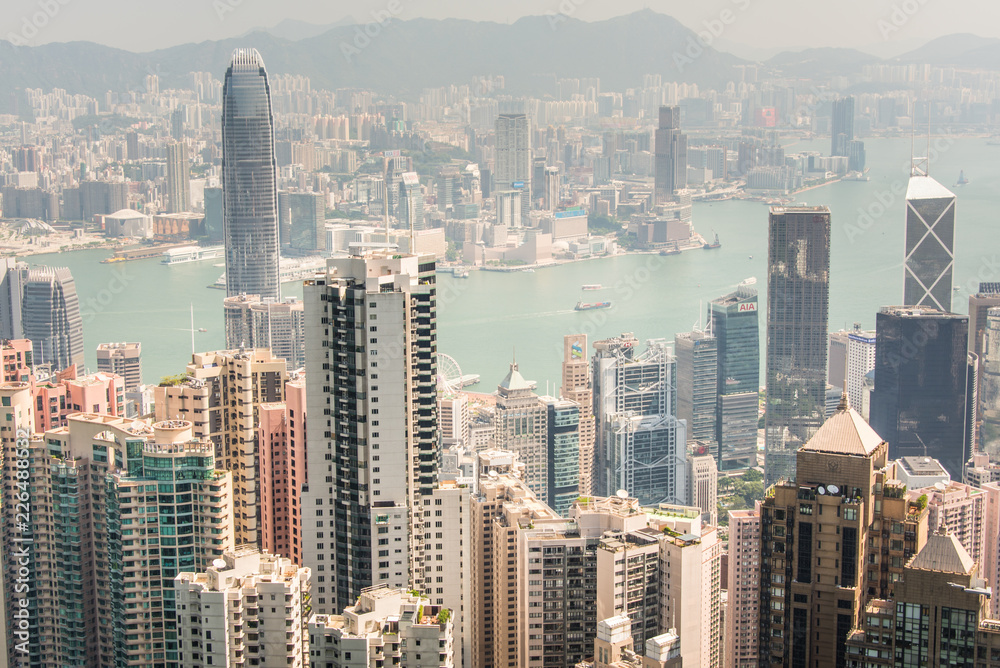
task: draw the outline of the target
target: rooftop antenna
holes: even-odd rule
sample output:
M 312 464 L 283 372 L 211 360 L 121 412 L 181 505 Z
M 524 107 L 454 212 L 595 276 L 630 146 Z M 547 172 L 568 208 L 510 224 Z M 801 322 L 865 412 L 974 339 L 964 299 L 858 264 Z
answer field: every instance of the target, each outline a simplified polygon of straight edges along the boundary
M 918 176 L 929 176 L 929 159 L 930 137 L 930 104 L 928 101 L 927 108 L 928 120 L 927 143 L 927 150 L 925 156 L 914 156 L 915 132 L 915 123 L 911 125 L 911 177 Z

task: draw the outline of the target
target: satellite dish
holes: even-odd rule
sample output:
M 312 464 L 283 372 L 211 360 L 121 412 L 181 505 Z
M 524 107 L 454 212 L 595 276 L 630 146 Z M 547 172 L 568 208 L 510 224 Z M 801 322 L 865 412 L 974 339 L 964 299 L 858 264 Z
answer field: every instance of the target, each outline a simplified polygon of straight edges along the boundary
M 838 486 L 834 485 L 828 485 L 827 490 L 832 494 L 838 494 L 840 490 L 839 490 Z
M 220 558 L 213 560 L 212 565 L 217 569 L 224 569 L 226 566 L 226 560 Z
M 826 493 L 826 489 L 822 486 L 819 486 L 817 489 L 818 494 L 823 495 L 827 494 Z
M 491 479 L 495 479 L 499 477 L 497 471 L 491 469 L 488 473 L 488 474 Z
M 946 490 L 946 485 L 942 482 L 938 481 L 940 482 L 936 482 L 934 486 L 938 491 L 942 491 L 942 492 Z
M 626 499 L 630 497 L 627 491 L 623 489 L 619 489 L 616 493 L 617 496 L 622 499 Z

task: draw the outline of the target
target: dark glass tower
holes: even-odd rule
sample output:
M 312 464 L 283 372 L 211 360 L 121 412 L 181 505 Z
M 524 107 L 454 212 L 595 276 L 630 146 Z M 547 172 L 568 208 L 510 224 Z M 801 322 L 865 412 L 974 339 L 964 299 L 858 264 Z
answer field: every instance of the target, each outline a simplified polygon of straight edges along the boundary
M 875 389 L 871 401 L 870 420 L 871 426 L 889 442 L 889 458 L 924 455 L 938 459 L 954 479 L 961 480 L 963 465 L 969 455 L 967 436 L 968 317 L 932 309 L 896 306 L 883 308 L 876 316 L 876 337 Z
M 782 478 L 795 479 L 795 452 L 809 440 L 824 421 L 827 377 L 829 287 L 831 213 L 828 207 L 776 207 L 771 209 L 769 223 L 767 351 L 765 473 L 766 484 L 770 485 Z
M 906 196 L 906 214 L 903 304 L 909 306 L 924 306 L 947 312 L 951 311 L 952 288 L 954 260 L 955 195 L 934 179 L 918 172 L 909 181 Z
M 752 283 L 748 281 L 738 286 L 734 292 L 712 301 L 709 307 L 711 330 L 718 342 L 718 366 L 717 371 L 718 413 L 716 425 L 717 461 L 720 471 L 756 466 L 759 384 L 760 386 L 758 294 Z
M 687 136 L 680 131 L 680 106 L 661 106 L 659 112 L 659 123 L 654 136 L 655 202 L 668 202 L 676 191 L 687 187 Z
M 269 85 L 263 61 L 259 53 L 252 49 L 237 49 L 233 54 L 230 66 L 226 73 L 223 92 L 222 139 L 223 146 L 222 175 L 226 261 L 227 295 L 255 294 L 263 298 L 279 298 L 279 252 L 275 161 L 272 112 Z
M 848 97 L 842 99 L 834 100 L 832 107 L 831 132 L 832 136 L 831 151 L 831 156 L 849 156 L 850 145 L 854 138 L 854 123 L 855 101 L 853 97 Z

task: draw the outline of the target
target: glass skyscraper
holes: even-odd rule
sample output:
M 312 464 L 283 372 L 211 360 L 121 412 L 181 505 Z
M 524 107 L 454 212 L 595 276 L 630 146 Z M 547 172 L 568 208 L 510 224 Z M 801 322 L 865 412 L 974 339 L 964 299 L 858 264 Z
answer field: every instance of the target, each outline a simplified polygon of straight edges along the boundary
M 279 249 L 273 121 L 269 84 L 263 61 L 259 53 L 252 49 L 237 49 L 233 54 L 230 66 L 226 73 L 223 92 L 222 137 L 223 148 L 222 169 L 227 295 L 254 294 L 264 298 L 279 298 Z
M 680 106 L 661 106 L 659 110 L 659 122 L 654 137 L 654 168 L 655 202 L 660 203 L 669 201 L 677 190 L 687 188 L 687 136 L 680 131 Z
M 954 479 L 961 479 L 964 464 L 970 454 L 967 435 L 968 316 L 948 313 L 933 309 L 896 306 L 882 308 L 876 319 L 876 345 L 875 388 L 871 401 L 870 424 L 889 444 L 889 455 L 892 460 L 907 456 L 928 456 L 939 460 Z
M 82 369 L 84 360 L 83 322 L 74 278 L 68 268 L 38 267 L 27 271 L 23 286 L 23 300 L 21 310 L 23 325 L 23 336 L 32 340 L 35 365 L 51 365 L 52 371 L 62 370 L 75 363 Z
M 775 207 L 770 210 L 769 225 L 766 410 L 765 423 L 765 484 L 770 485 L 782 478 L 795 479 L 795 452 L 809 440 L 825 419 L 828 342 L 829 280 L 831 215 L 828 206 L 814 207 Z
M 903 304 L 907 306 L 926 306 L 946 312 L 951 312 L 952 287 L 954 260 L 955 195 L 931 177 L 917 171 L 909 180 L 906 196 L 906 213 Z
M 717 462 L 720 471 L 756 466 L 758 412 L 760 376 L 760 357 L 758 310 L 758 294 L 753 281 L 749 280 L 740 284 L 734 292 L 711 301 L 709 308 L 712 335 L 716 336 L 718 349 L 717 383 L 718 401 L 716 426 Z

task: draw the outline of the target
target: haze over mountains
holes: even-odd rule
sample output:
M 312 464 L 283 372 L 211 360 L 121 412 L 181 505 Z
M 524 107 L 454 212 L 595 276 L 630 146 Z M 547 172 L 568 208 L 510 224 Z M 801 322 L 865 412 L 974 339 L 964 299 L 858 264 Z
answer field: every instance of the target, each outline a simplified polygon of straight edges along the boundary
M 382 27 L 377 24 L 314 26 L 293 20 L 237 38 L 203 42 L 138 54 L 87 42 L 55 43 L 34 47 L 18 47 L 0 40 L 0 86 L 8 90 L 29 87 L 48 89 L 55 87 L 99 97 L 107 90 L 124 91 L 143 87 L 146 74 L 159 74 L 162 88 L 183 85 L 190 71 L 209 71 L 221 78 L 234 47 L 251 46 L 260 50 L 271 74 L 306 74 L 317 88 L 364 87 L 414 100 L 422 88 L 469 81 L 473 75 L 504 74 L 511 93 L 545 94 L 553 77 L 600 76 L 604 90 L 620 90 L 639 85 L 643 74 L 660 74 L 665 81 L 693 82 L 706 87 L 720 87 L 734 79 L 734 66 L 751 62 L 718 50 L 672 17 L 647 10 L 602 21 L 586 22 L 562 15 L 525 17 L 511 24 L 433 19 L 392 20 Z M 859 50 L 827 48 L 782 52 L 763 62 L 765 67 L 790 78 L 822 78 L 855 74 L 865 64 L 881 62 L 919 63 L 1000 69 L 1000 39 L 951 34 L 934 40 L 895 59 L 885 60 Z M 0 107 L 10 105 L 5 95 Z

